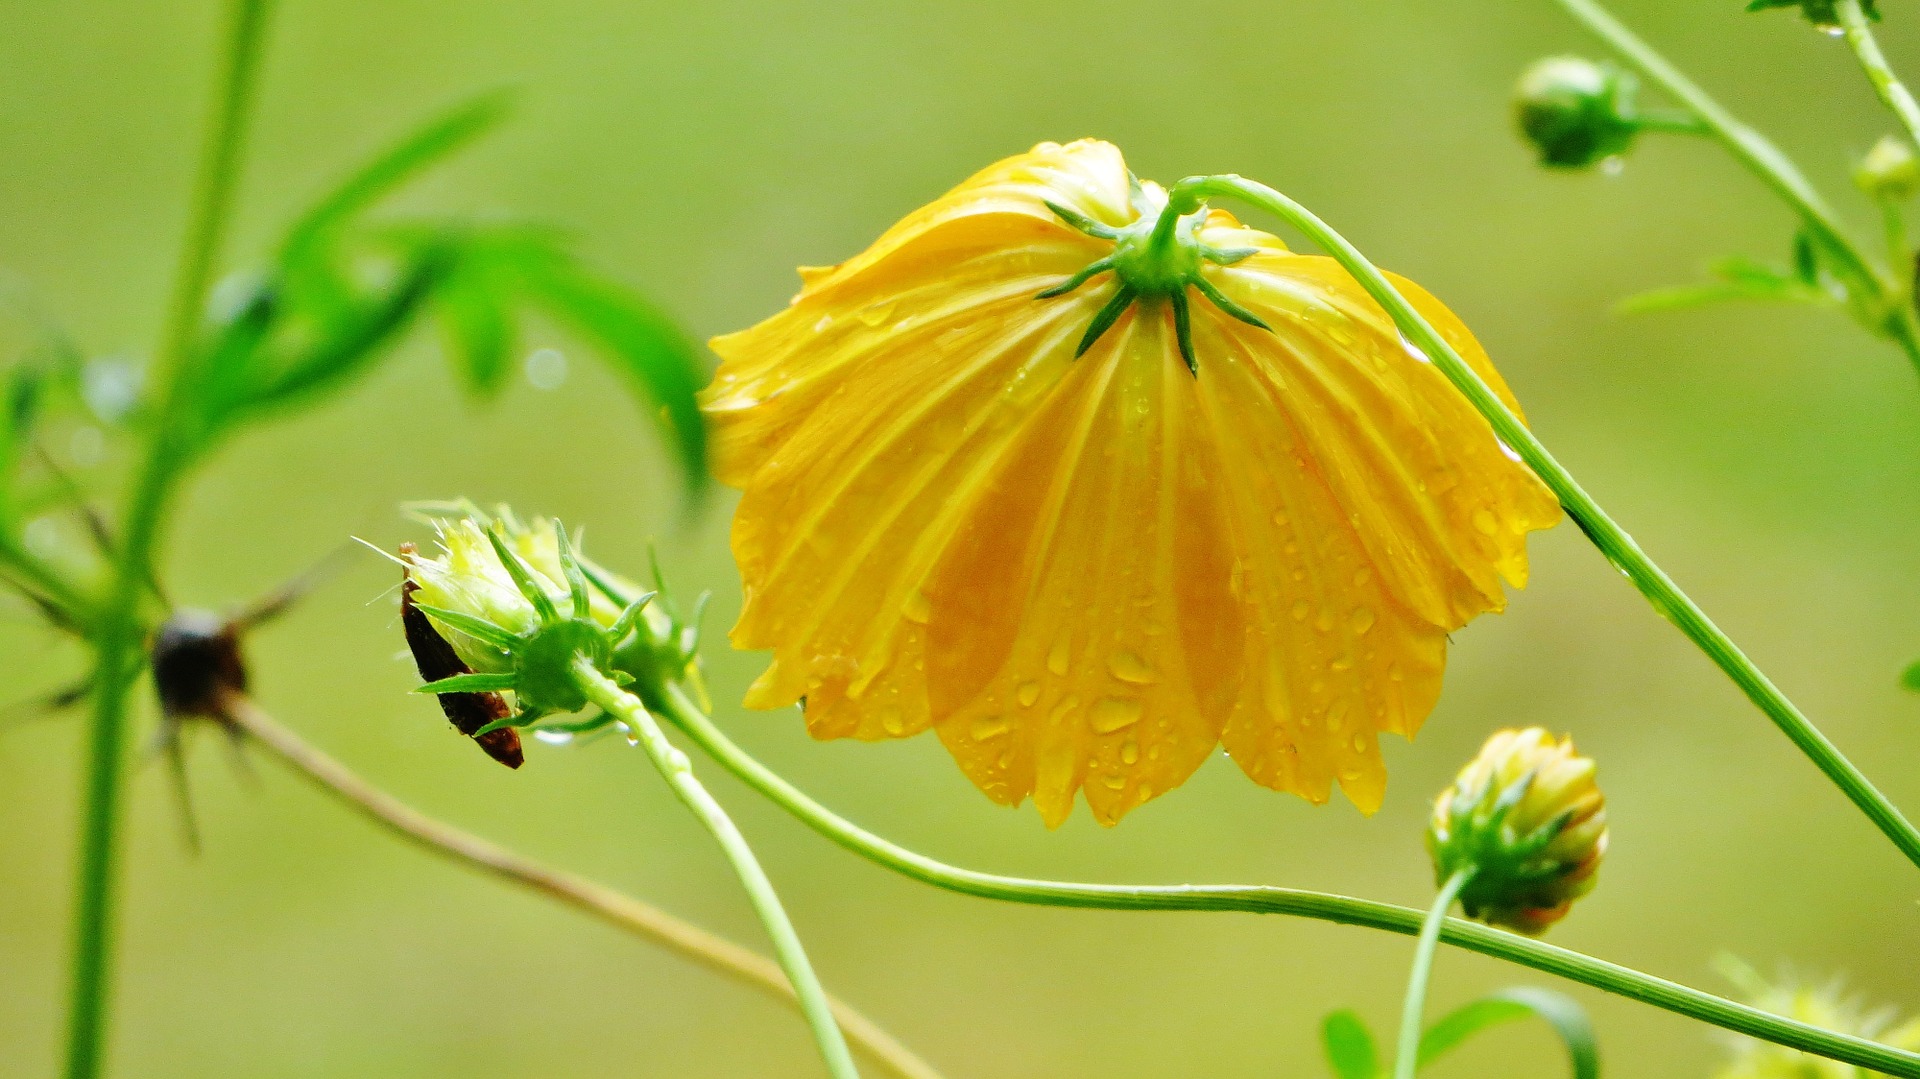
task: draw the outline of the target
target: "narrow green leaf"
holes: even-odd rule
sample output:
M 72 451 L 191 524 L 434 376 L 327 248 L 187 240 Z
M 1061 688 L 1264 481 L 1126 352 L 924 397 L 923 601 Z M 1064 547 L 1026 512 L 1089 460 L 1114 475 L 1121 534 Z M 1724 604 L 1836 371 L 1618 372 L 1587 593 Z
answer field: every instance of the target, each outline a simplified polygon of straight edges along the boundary
M 1906 667 L 1900 680 L 1903 687 L 1911 691 L 1920 692 L 1920 660 Z
M 1828 293 L 1791 279 L 1779 279 L 1768 285 L 1746 282 L 1722 282 L 1657 290 L 1624 299 L 1615 305 L 1616 314 L 1635 314 L 1701 307 L 1717 303 L 1741 301 L 1761 302 L 1802 303 L 1817 306 L 1832 306 L 1837 302 Z
M 1529 987 L 1513 987 L 1472 1002 L 1447 1015 L 1428 1028 L 1421 1039 L 1417 1062 L 1422 1068 L 1488 1027 L 1535 1016 L 1551 1026 L 1567 1049 L 1573 1079 L 1600 1079 L 1598 1043 L 1590 1021 L 1581 1006 L 1562 994 Z
M 1322 1033 L 1323 1049 L 1336 1079 L 1380 1079 L 1381 1071 L 1377 1049 L 1373 1037 L 1362 1019 L 1353 1010 L 1343 1009 L 1328 1014 L 1323 1022 Z
M 510 359 L 519 335 L 509 304 L 511 297 L 481 260 L 465 252 L 433 294 L 434 307 L 447 341 L 449 352 L 458 359 L 458 367 L 470 390 L 485 400 L 496 396 L 505 384 Z
M 464 103 L 429 121 L 348 177 L 297 221 L 282 244 L 280 262 L 292 288 L 310 294 L 314 303 L 341 302 L 345 283 L 336 279 L 331 248 L 341 228 L 356 215 L 407 180 L 494 126 L 507 112 L 510 99 L 506 91 L 494 91 Z
M 1806 230 L 1802 229 L 1795 233 L 1793 247 L 1793 264 L 1796 277 L 1802 282 L 1811 286 L 1817 286 L 1819 282 L 1819 266 L 1817 252 L 1813 241 Z
M 691 343 L 663 313 L 634 291 L 579 267 L 569 259 L 528 260 L 521 268 L 523 283 L 531 297 L 561 319 L 594 338 L 610 352 L 617 368 L 652 404 L 657 425 L 679 458 L 688 493 L 697 496 L 708 486 L 706 425 L 695 395 L 706 378 L 705 365 Z

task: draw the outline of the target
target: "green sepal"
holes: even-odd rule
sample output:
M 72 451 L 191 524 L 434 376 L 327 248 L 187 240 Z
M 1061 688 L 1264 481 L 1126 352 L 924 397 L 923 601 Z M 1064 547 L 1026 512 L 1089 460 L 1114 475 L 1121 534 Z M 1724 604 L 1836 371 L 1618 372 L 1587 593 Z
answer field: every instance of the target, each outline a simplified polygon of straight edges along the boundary
M 590 599 L 587 583 L 575 554 L 570 540 L 562 523 L 556 519 L 553 523 L 558 561 L 568 586 L 572 617 L 577 620 L 586 620 L 590 618 Z
M 1094 276 L 1113 269 L 1113 260 L 1110 255 L 1091 263 L 1059 284 L 1034 294 L 1036 299 L 1047 299 L 1072 292 Z
M 519 636 L 482 618 L 469 614 L 427 604 L 415 602 L 413 606 L 445 626 L 475 639 L 488 646 L 509 653 L 519 640 Z
M 512 673 L 467 673 L 452 676 L 427 683 L 415 688 L 412 692 L 424 694 L 436 694 L 511 691 L 516 689 L 517 676 Z
M 560 621 L 557 609 L 550 598 L 539 584 L 533 570 L 506 544 L 500 523 L 496 522 L 482 529 L 503 567 L 521 594 L 533 606 L 542 626 L 550 626 Z
M 1218 309 L 1236 319 L 1260 329 L 1272 332 L 1269 324 L 1228 297 L 1211 282 L 1201 275 L 1196 275 L 1192 282 L 1195 288 Z
M 1044 205 L 1060 219 L 1078 231 L 1097 238 L 1107 240 L 1116 240 L 1121 234 L 1121 230 L 1101 223 L 1062 205 L 1049 200 L 1043 200 Z
M 1131 285 L 1123 282 L 1118 285 L 1115 293 L 1094 317 L 1075 350 L 1074 359 L 1084 355 L 1130 306 L 1137 294 Z
M 536 722 L 547 713 L 527 708 L 508 716 L 493 721 L 474 731 L 470 737 L 478 738 L 502 729 L 526 727 Z
M 1188 300 L 1184 290 L 1177 290 L 1169 298 L 1173 313 L 1176 340 L 1179 352 L 1191 375 L 1198 378 L 1198 366 L 1192 339 L 1191 321 Z

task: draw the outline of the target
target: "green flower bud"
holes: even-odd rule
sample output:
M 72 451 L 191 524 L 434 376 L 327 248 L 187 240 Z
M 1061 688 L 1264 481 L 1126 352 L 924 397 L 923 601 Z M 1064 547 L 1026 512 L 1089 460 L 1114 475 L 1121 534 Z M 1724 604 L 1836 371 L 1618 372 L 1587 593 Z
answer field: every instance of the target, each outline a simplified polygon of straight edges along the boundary
M 1594 782 L 1595 762 L 1576 753 L 1570 739 L 1556 742 L 1546 730 L 1539 728 L 1498 731 L 1435 802 L 1427 838 L 1438 880 L 1445 881 L 1461 870 L 1472 874 L 1459 898 L 1468 916 L 1530 934 L 1538 934 L 1567 914 L 1573 901 L 1590 891 L 1608 840 L 1603 797 Z
M 1861 190 L 1876 200 L 1891 203 L 1907 202 L 1920 192 L 1920 159 L 1906 140 L 1891 135 L 1884 137 L 1863 157 L 1854 170 L 1854 181 Z
M 1639 83 L 1631 74 L 1615 66 L 1574 57 L 1554 57 L 1537 62 L 1523 74 L 1516 88 L 1514 104 L 1516 118 L 1522 134 L 1538 150 L 1541 163 L 1552 168 L 1584 169 L 1628 150 L 1639 130 L 1632 103 Z

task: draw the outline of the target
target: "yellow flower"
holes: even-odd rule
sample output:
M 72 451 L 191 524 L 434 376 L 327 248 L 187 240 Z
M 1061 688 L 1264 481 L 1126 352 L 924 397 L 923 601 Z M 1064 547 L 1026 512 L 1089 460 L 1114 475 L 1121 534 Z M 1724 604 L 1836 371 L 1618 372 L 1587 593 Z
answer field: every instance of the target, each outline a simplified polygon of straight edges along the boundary
M 1737 959 L 1723 960 L 1723 971 L 1743 990 L 1750 1003 L 1764 1010 L 1827 1030 L 1872 1040 L 1896 1048 L 1920 1052 L 1920 1019 L 1899 1020 L 1893 1009 L 1869 1009 L 1859 1000 L 1845 994 L 1838 980 L 1815 986 L 1787 979 L 1771 983 Z M 1754 1039 L 1736 1038 L 1732 1060 L 1715 1073 L 1715 1079 L 1867 1079 L 1880 1073 Z
M 1015 805 L 1030 794 L 1049 825 L 1066 819 L 1078 790 L 1103 824 L 1182 782 L 1220 744 L 1255 781 L 1324 802 L 1335 782 L 1366 812 L 1379 806 L 1385 781 L 1377 734 L 1413 735 L 1438 695 L 1448 632 L 1505 603 L 1501 581 L 1525 583 L 1524 535 L 1558 519 L 1553 497 L 1336 262 L 1289 253 L 1280 240 L 1205 209 L 1177 222 L 1160 262 L 1142 245 L 1167 198 L 1155 184 L 1136 185 L 1111 144 L 1044 145 L 990 167 L 894 226 L 864 253 L 837 267 L 801 270 L 804 288 L 783 313 L 712 343 L 724 362 L 703 401 L 715 430 L 718 477 L 744 490 L 732 533 L 747 600 L 732 642 L 775 654 L 746 703 L 769 709 L 803 701 L 815 737 L 895 738 L 934 728 L 969 778 L 996 801 Z M 1504 385 L 1464 325 L 1424 290 L 1395 282 L 1504 398 Z M 1057 296 L 1087 266 L 1112 256 L 1127 265 Z M 1077 359 L 1103 313 L 1120 316 Z M 1117 312 L 1110 304 L 1125 288 L 1140 298 Z M 1187 357 L 1175 319 L 1191 329 Z

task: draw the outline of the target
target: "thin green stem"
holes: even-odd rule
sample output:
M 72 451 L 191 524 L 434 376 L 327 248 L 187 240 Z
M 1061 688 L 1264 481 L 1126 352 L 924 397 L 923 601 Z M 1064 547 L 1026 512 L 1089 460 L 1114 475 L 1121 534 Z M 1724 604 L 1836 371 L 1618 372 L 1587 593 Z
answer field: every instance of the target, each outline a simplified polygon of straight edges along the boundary
M 1754 664 L 1597 503 L 1431 325 L 1355 247 L 1307 209 L 1270 187 L 1236 176 L 1213 176 L 1184 179 L 1177 187 L 1199 194 L 1234 196 L 1280 217 L 1334 257 L 1390 315 L 1402 334 L 1462 392 L 1491 425 L 1495 434 L 1545 482 L 1586 535 L 1650 602 L 1731 679 L 1760 710 L 1914 863 L 1920 866 L 1920 834 L 1893 805 Z
M 1426 998 L 1436 946 L 1449 909 L 1471 878 L 1471 868 L 1457 871 L 1444 883 L 1422 923 L 1403 1005 L 1393 1079 L 1414 1079 L 1417 1070 Z
M 18 544 L 12 536 L 0 531 L 0 572 L 12 577 L 55 605 L 76 626 L 84 629 L 90 625 L 94 617 L 91 601 L 64 576 L 45 561 Z
M 1688 108 L 1743 166 L 1789 205 L 1857 301 L 1867 301 L 1858 315 L 1869 330 L 1889 337 L 1920 372 L 1920 325 L 1906 295 L 1889 273 L 1876 265 L 1846 233 L 1833 210 L 1794 163 L 1768 139 L 1741 121 L 1612 15 L 1596 0 L 1557 0 L 1563 8 L 1641 72 Z
M 642 701 L 599 672 L 589 660 L 581 656 L 574 664 L 575 681 L 589 700 L 624 723 L 679 798 L 720 844 L 772 941 L 778 961 L 788 977 L 830 1075 L 837 1079 L 859 1079 L 843 1034 L 833 1016 L 831 1004 L 772 885 L 747 842 L 720 805 L 697 779 L 685 754 L 670 743 Z
M 1425 920 L 1422 912 L 1402 906 L 1319 892 L 1267 886 L 1209 885 L 1143 886 L 1063 882 L 1012 877 L 953 866 L 900 846 L 863 829 L 828 810 L 732 742 L 677 685 L 649 686 L 650 700 L 683 733 L 724 768 L 828 840 L 880 866 L 920 882 L 961 894 L 1008 902 L 1052 907 L 1141 911 L 1214 911 L 1295 916 L 1414 935 Z M 1648 1004 L 1748 1036 L 1907 1079 L 1920 1079 L 1920 1055 L 1806 1024 L 1599 959 L 1462 919 L 1448 918 L 1440 929 L 1440 941 Z
M 114 923 L 114 873 L 117 854 L 127 705 L 142 637 L 139 610 L 162 521 L 186 454 L 177 440 L 182 384 L 190 374 L 195 334 L 228 216 L 270 9 L 270 0 L 232 0 L 224 51 L 224 69 L 197 180 L 187 240 L 160 352 L 159 377 L 160 410 L 124 520 L 122 546 L 95 629 L 97 684 L 88 744 L 86 788 L 80 842 L 66 1067 L 67 1079 L 93 1079 L 103 1068 Z
M 1917 148 L 1920 148 L 1920 105 L 1894 71 L 1881 50 L 1867 18 L 1858 0 L 1839 0 L 1833 6 L 1844 36 L 1866 76 L 1883 103 L 1898 119 Z

